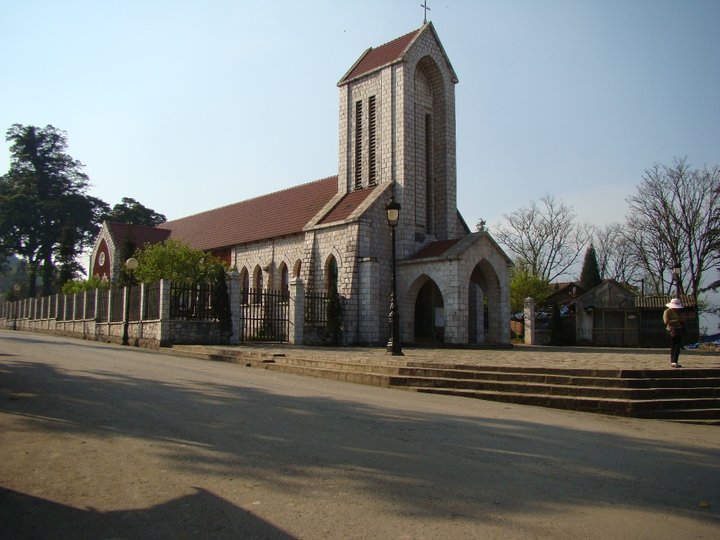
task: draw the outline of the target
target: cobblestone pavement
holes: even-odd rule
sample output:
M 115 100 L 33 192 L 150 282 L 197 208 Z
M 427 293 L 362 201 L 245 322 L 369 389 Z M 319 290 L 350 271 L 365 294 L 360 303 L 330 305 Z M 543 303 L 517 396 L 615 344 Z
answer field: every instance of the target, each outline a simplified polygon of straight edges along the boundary
M 518 345 L 505 349 L 493 349 L 487 348 L 469 349 L 404 348 L 402 357 L 392 357 L 382 347 L 372 348 L 355 347 L 339 348 L 294 346 L 288 345 L 257 344 L 234 347 L 221 347 L 224 351 L 228 349 L 250 355 L 263 355 L 282 354 L 288 357 L 297 356 L 392 364 L 396 362 L 401 364 L 413 362 L 494 366 L 516 366 L 591 369 L 672 369 L 669 364 L 669 351 L 665 349 L 635 349 L 584 347 L 545 347 Z M 720 369 L 720 352 L 712 351 L 686 350 L 681 353 L 680 361 L 684 368 Z

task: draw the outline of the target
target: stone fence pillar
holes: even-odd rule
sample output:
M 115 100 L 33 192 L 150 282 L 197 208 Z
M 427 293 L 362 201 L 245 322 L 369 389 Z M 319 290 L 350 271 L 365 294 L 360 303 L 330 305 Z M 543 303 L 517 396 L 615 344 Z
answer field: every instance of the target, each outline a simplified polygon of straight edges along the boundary
M 228 292 L 230 305 L 232 324 L 232 333 L 230 337 L 230 344 L 239 344 L 241 341 L 241 328 L 244 323 L 243 319 L 242 304 L 242 286 L 240 274 L 237 270 L 233 270 L 228 275 Z
M 298 345 L 302 345 L 304 336 L 304 302 L 305 298 L 304 285 L 301 278 L 297 277 L 290 281 L 289 286 L 289 303 L 288 307 L 289 327 L 288 339 L 291 344 Z
M 160 329 L 158 338 L 161 346 L 172 346 L 170 327 L 170 294 L 171 280 L 161 279 L 160 282 Z
M 530 296 L 524 300 L 524 343 L 530 345 L 536 344 L 537 340 L 536 338 L 535 319 L 535 302 Z

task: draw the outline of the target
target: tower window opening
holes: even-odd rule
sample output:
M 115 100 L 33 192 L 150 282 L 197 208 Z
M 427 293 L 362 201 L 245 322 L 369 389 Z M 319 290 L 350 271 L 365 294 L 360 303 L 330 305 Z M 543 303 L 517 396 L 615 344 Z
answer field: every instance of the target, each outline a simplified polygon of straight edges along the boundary
M 354 163 L 355 167 L 354 176 L 354 187 L 356 190 L 362 188 L 362 114 L 362 101 L 357 101 L 355 105 L 355 158 Z
M 374 95 L 369 98 L 369 123 L 368 127 L 369 145 L 369 174 L 368 183 L 371 187 L 377 184 L 376 152 L 376 99 Z
M 432 166 L 432 116 L 426 113 L 425 118 L 425 175 L 426 191 L 425 195 L 426 209 L 426 232 L 432 235 L 434 217 L 433 208 L 434 202 Z

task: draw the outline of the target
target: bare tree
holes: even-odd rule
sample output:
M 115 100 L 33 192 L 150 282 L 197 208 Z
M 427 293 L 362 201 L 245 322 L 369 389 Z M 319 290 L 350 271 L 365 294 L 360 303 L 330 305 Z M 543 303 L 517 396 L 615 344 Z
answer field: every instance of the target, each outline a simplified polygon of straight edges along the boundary
M 633 243 L 628 235 L 628 231 L 621 225 L 616 222 L 603 227 L 596 228 L 594 232 L 594 244 L 601 276 L 605 279 L 612 279 L 619 282 L 637 286 L 643 278 L 642 269 L 638 266 Z
M 672 269 L 675 262 L 680 262 L 683 290 L 696 296 L 708 287 L 702 288 L 703 275 L 709 271 L 720 267 L 720 169 L 717 165 L 711 167 L 705 166 L 701 169 L 691 169 L 684 159 L 675 159 L 672 167 L 657 164 L 646 171 L 635 195 L 627 199 L 630 209 L 627 226 L 628 235 L 635 249 L 638 263 L 649 278 L 656 281 L 658 290 L 671 294 L 673 282 Z
M 506 223 L 495 228 L 492 235 L 516 256 L 518 262 L 527 266 L 533 275 L 550 282 L 563 275 L 575 264 L 591 238 L 591 225 L 575 223 L 575 215 L 572 208 L 554 197 L 547 195 L 540 199 L 540 203 L 533 201 L 527 206 L 504 216 Z

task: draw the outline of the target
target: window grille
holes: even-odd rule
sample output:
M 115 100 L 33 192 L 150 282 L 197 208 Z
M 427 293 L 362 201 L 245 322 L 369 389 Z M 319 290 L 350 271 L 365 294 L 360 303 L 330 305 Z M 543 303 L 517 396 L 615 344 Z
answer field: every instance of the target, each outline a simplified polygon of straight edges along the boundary
M 376 185 L 377 181 L 376 156 L 376 99 L 374 95 L 369 98 L 369 175 L 368 184 L 372 186 Z
M 362 188 L 362 101 L 357 101 L 355 108 L 355 157 L 354 186 L 356 190 Z

